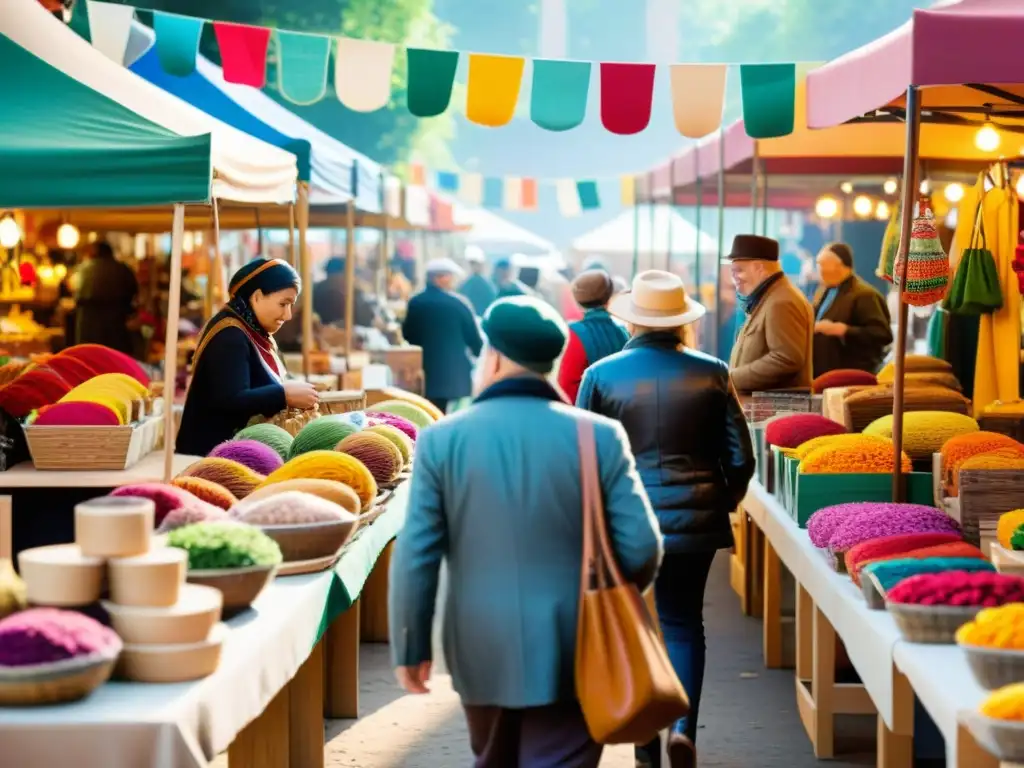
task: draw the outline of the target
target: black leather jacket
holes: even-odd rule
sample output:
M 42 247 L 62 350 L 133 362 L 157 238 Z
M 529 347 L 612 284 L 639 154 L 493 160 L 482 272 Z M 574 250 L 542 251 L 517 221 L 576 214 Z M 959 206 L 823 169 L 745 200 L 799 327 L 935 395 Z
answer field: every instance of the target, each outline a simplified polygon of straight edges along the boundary
M 579 407 L 619 420 L 629 437 L 637 467 L 664 536 L 666 552 L 702 552 L 730 547 L 733 542 L 729 516 L 744 496 L 755 467 L 751 437 L 725 363 L 701 352 L 678 349 L 678 340 L 672 333 L 651 332 L 630 340 L 623 351 L 602 360 L 586 371 L 576 402 Z

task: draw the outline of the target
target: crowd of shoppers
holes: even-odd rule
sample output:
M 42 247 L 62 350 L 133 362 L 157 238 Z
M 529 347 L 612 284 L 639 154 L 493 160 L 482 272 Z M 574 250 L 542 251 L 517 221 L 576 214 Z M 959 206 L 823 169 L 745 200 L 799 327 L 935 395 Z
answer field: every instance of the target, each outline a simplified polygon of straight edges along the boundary
M 754 454 L 740 396 L 763 390 L 809 390 L 814 375 L 829 369 L 877 367 L 891 338 L 882 297 L 853 273 L 851 249 L 840 242 L 824 247 L 817 260 L 822 286 L 812 305 L 780 269 L 778 243 L 764 236 L 736 236 L 728 261 L 743 319 L 729 364 L 695 349 L 695 326 L 706 313 L 676 275 L 656 270 L 642 272 L 625 292 L 600 267 L 584 271 L 572 282 L 572 294 L 583 315 L 568 327 L 560 314 L 519 282 L 506 262 L 497 263 L 491 284 L 478 260 L 455 294 L 460 267 L 446 260 L 428 265 L 428 287 L 409 302 L 405 338 L 423 346 L 427 397 L 441 407 L 474 391 L 473 405 L 424 430 L 419 438 L 407 519 L 392 560 L 390 606 L 391 641 L 398 680 L 409 693 L 427 693 L 433 658 L 431 638 L 441 567 L 447 567 L 448 589 L 444 599 L 444 651 L 455 689 L 462 700 L 477 766 L 597 768 L 603 747 L 591 737 L 574 679 L 583 564 L 584 443 L 580 425 L 593 429 L 604 515 L 613 556 L 626 580 L 642 591 L 650 588 L 666 654 L 690 701 L 687 715 L 668 726 L 667 751 L 672 768 L 697 766 L 697 732 L 705 663 L 704 592 L 716 553 L 733 545 L 730 516 L 744 496 L 754 471 Z M 659 768 L 663 747 L 657 738 L 636 748 L 637 765 Z

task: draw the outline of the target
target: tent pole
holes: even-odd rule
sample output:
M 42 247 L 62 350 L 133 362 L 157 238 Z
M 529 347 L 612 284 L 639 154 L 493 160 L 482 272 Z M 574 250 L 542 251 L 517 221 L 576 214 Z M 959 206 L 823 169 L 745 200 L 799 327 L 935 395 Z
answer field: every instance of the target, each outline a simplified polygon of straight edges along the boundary
M 762 212 L 762 235 L 768 237 L 768 218 L 769 204 L 768 200 L 769 192 L 769 175 L 766 173 L 762 173 L 762 181 L 763 187 L 761 196 Z
M 380 247 L 378 266 L 376 278 L 376 289 L 379 300 L 386 304 L 387 296 L 387 284 L 389 257 L 390 216 L 387 208 L 385 190 L 385 178 L 382 172 L 379 179 L 380 188 L 380 204 L 382 215 L 382 221 Z
M 355 244 L 355 201 L 353 197 L 347 205 L 346 214 L 346 253 L 345 276 L 345 311 L 344 320 L 345 326 L 344 344 L 346 364 L 346 372 L 350 372 L 349 366 L 352 349 L 353 338 L 355 279 L 355 261 L 356 257 Z
M 182 254 L 185 223 L 185 207 L 181 203 L 173 205 L 172 242 L 169 269 L 169 289 L 165 341 L 164 366 L 164 461 L 163 474 L 165 482 L 169 482 L 174 475 L 175 431 L 174 406 L 176 391 L 178 330 L 180 311 L 182 268 Z
M 633 209 L 633 255 L 630 279 L 635 277 L 639 268 L 639 220 L 640 214 L 638 197 L 634 194 Z M 653 178 L 653 174 L 648 174 L 648 189 Z
M 294 267 L 300 266 L 299 262 L 296 257 L 295 246 L 296 248 L 296 227 L 295 206 L 294 203 L 289 206 L 289 244 L 288 257 L 290 264 Z
M 903 175 L 900 246 L 898 260 L 899 272 L 895 280 L 900 299 L 899 304 L 894 370 L 893 411 L 892 433 L 894 448 L 894 462 L 892 490 L 893 502 L 903 501 L 905 486 L 901 460 L 903 444 L 904 379 L 908 317 L 908 306 L 904 300 L 903 292 L 907 277 L 908 257 L 914 214 L 914 202 L 918 188 L 917 181 L 921 110 L 917 86 L 908 86 L 906 98 L 906 142 Z
M 311 371 L 311 354 L 313 342 L 312 333 L 312 265 L 307 246 L 307 237 L 309 222 L 309 187 L 307 182 L 300 182 L 298 186 L 298 204 L 297 209 L 298 231 L 298 264 L 303 288 L 301 296 L 301 324 L 302 366 L 303 374 L 308 381 Z
M 648 239 L 649 257 L 649 261 L 647 269 L 653 269 L 656 267 L 655 260 L 654 238 L 655 226 L 656 202 L 654 196 L 652 187 L 650 197 L 649 214 L 649 235 Z
M 720 349 L 720 339 L 723 328 L 721 293 L 721 270 L 724 253 L 725 197 L 725 156 L 724 147 L 725 141 L 724 128 L 720 128 L 719 135 L 719 164 L 717 184 L 718 200 L 718 239 L 715 278 L 714 346 L 711 353 L 717 357 Z
M 752 219 L 750 234 L 757 234 L 757 228 L 759 207 L 760 171 L 759 142 L 754 141 L 754 152 L 752 160 L 751 181 L 750 189 L 751 199 L 750 203 Z
M 204 304 L 203 308 L 204 318 L 204 324 L 211 318 L 214 313 L 213 307 L 217 304 L 216 296 L 217 284 L 215 280 L 216 269 L 215 246 L 211 232 L 208 230 L 204 233 L 205 239 L 205 245 L 207 253 L 207 277 L 204 295 Z
M 675 211 L 674 186 L 675 188 L 675 166 L 670 158 L 669 169 L 669 191 L 667 223 L 666 262 L 665 270 L 671 273 L 672 269 L 673 249 L 674 245 L 673 240 L 673 231 Z

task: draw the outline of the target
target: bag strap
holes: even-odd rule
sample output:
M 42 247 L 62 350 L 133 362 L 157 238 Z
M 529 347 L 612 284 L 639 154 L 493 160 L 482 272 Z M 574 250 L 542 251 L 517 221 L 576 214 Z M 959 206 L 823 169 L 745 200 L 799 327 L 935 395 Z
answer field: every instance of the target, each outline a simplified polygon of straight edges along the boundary
M 607 529 L 604 511 L 593 424 L 589 420 L 580 419 L 577 423 L 580 462 L 583 515 L 583 554 L 581 574 L 581 592 L 586 592 L 594 588 L 603 589 L 623 585 L 625 581 L 615 559 Z
M 975 214 L 974 223 L 969 248 L 974 249 L 980 238 L 981 249 L 987 250 L 987 242 L 984 225 L 983 216 L 983 209 L 985 193 L 983 192 L 979 199 Z

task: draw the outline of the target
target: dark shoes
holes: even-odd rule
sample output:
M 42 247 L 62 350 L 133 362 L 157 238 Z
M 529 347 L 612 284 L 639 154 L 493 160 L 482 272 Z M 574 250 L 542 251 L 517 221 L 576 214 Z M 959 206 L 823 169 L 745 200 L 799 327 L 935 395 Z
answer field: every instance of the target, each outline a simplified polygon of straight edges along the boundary
M 669 736 L 667 749 L 669 761 L 671 768 L 696 768 L 696 753 L 695 746 L 691 740 L 685 735 L 681 733 L 673 733 Z

